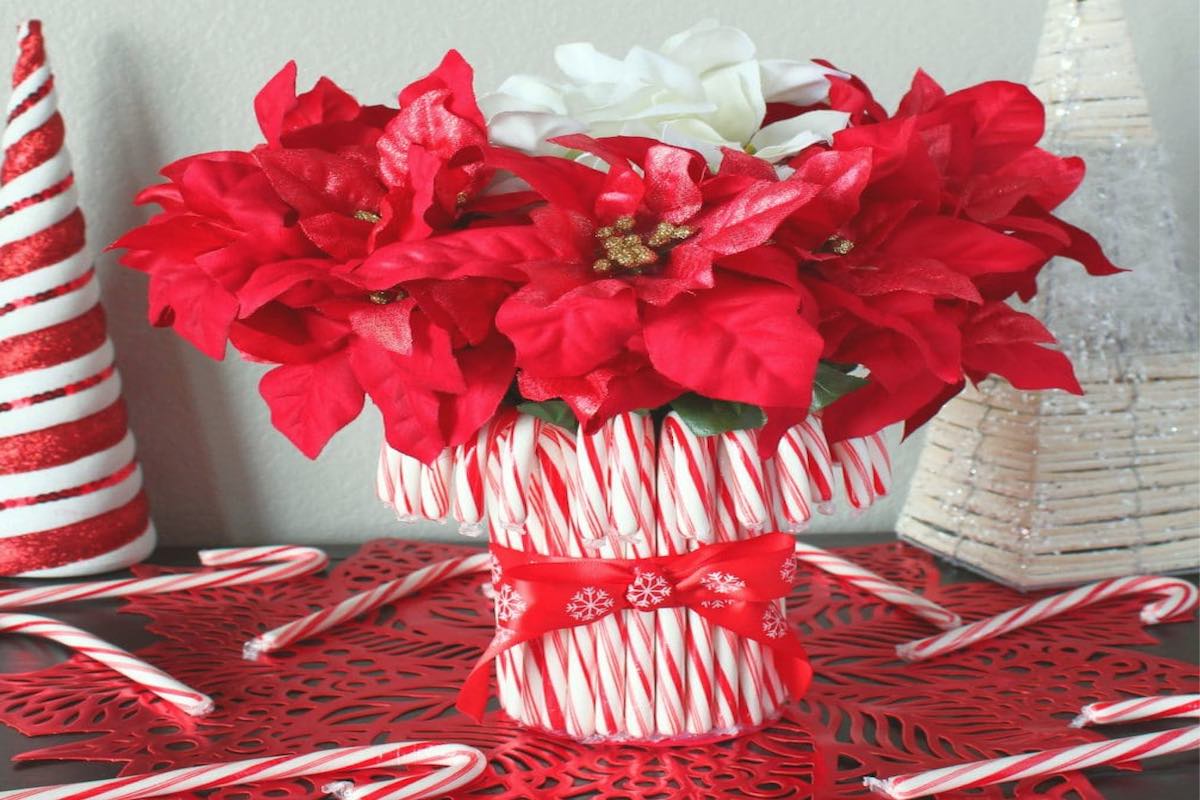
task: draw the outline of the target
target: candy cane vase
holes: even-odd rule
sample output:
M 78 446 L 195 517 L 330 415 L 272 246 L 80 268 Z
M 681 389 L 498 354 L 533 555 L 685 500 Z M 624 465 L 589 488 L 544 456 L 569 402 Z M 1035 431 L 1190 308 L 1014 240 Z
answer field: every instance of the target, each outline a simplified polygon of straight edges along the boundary
M 500 414 L 474 439 L 425 464 L 384 446 L 378 472 L 378 494 L 403 519 L 454 519 L 468 535 L 488 532 L 497 635 L 464 689 L 465 712 L 482 712 L 488 670 L 495 666 L 497 698 L 504 712 L 525 725 L 585 740 L 666 741 L 739 735 L 770 722 L 806 688 L 810 675 L 803 651 L 785 622 L 784 603 L 795 575 L 794 541 L 782 532 L 801 529 L 817 507 L 828 511 L 838 485 L 851 505 L 861 507 L 886 493 L 889 479 L 886 447 L 879 436 L 828 446 L 816 416 L 787 432 L 774 454 L 762 459 L 754 430 L 699 437 L 674 412 L 661 420 L 635 413 L 619 415 L 594 433 L 571 432 L 527 414 Z

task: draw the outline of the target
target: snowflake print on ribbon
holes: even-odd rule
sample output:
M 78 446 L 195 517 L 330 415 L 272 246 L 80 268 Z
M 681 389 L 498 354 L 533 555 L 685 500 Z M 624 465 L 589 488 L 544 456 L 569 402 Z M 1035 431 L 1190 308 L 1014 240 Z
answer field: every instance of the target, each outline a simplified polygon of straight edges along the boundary
M 657 573 L 638 571 L 634 580 L 629 586 L 626 595 L 626 599 L 637 608 L 644 610 L 651 609 L 663 603 L 672 592 L 672 588 L 666 579 Z
M 513 622 L 525 611 L 527 604 L 524 598 L 509 584 L 504 584 L 497 593 L 495 599 L 496 618 L 502 622 Z
M 797 573 L 797 565 L 795 557 L 789 557 L 781 564 L 780 571 L 780 579 L 790 586 L 794 584 Z
M 729 600 L 722 600 L 719 599 L 715 600 L 702 600 L 700 604 L 703 608 L 718 609 L 725 608 L 732 605 L 733 601 Z
M 787 622 L 777 606 L 772 603 L 767 606 L 763 616 L 762 628 L 767 637 L 771 639 L 777 639 L 783 637 L 787 631 Z
M 499 584 L 502 579 L 503 571 L 499 559 L 493 554 L 489 554 L 490 574 L 490 580 L 493 585 Z
M 745 582 L 734 574 L 718 571 L 707 572 L 701 580 L 702 586 L 712 592 L 718 594 L 732 594 L 745 588 Z
M 590 586 L 583 588 L 575 593 L 567 604 L 565 610 L 573 618 L 582 622 L 594 620 L 606 614 L 613 606 L 612 596 L 605 590 Z

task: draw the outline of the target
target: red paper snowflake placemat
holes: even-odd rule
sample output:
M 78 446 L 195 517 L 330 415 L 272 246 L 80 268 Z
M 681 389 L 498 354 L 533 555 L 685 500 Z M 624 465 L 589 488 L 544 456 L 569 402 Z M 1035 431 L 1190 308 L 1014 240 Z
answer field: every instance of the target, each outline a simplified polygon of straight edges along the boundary
M 1136 620 L 1141 599 L 1126 598 L 1081 610 L 961 652 L 913 665 L 900 662 L 891 654 L 894 644 L 936 632 L 928 625 L 820 574 L 802 569 L 789 606 L 789 619 L 801 628 L 817 677 L 810 694 L 767 731 L 716 745 L 654 748 L 582 745 L 524 731 L 495 713 L 477 726 L 452 709 L 457 686 L 492 635 L 490 603 L 481 592 L 483 576 L 462 577 L 254 664 L 241 659 L 242 642 L 269 628 L 427 563 L 464 552 L 460 546 L 386 540 L 369 543 L 326 577 L 136 599 L 122 609 L 149 617 L 148 628 L 161 639 L 138 655 L 217 700 L 217 711 L 200 721 L 185 717 L 95 663 L 77 657 L 45 670 L 0 678 L 0 720 L 26 735 L 92 733 L 90 738 L 21 754 L 17 760 L 50 759 L 122 762 L 124 774 L 327 747 L 424 738 L 473 744 L 489 752 L 493 767 L 465 797 L 528 798 L 731 796 L 762 798 L 832 798 L 865 796 L 860 779 L 869 774 L 891 775 L 967 760 L 1094 740 L 1102 734 L 1067 728 L 1067 723 L 1085 703 L 1129 695 L 1198 692 L 1196 666 L 1129 650 L 1128 645 L 1154 643 Z M 900 544 L 840 549 L 840 553 L 959 612 L 968 620 L 996 613 L 1030 599 L 992 583 L 942 585 L 931 557 Z M 321 796 L 313 784 L 296 780 L 209 793 L 208 798 L 286 800 Z M 1017 787 L 1017 797 L 1101 798 L 1084 777 L 1076 775 Z M 970 793 L 979 798 L 1007 796 L 998 788 Z M 163 570 L 141 566 L 140 575 Z

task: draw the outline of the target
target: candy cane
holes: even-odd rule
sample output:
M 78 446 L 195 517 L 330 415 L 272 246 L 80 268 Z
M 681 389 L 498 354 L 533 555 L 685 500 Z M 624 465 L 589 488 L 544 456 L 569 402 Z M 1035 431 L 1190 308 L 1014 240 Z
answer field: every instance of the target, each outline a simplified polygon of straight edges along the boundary
M 658 736 L 678 737 L 687 731 L 685 696 L 687 692 L 687 610 L 679 607 L 658 610 L 656 617 L 655 648 L 655 725 Z M 655 551 L 658 556 L 678 555 L 688 551 L 688 542 L 680 532 L 676 503 L 679 492 L 675 482 L 686 477 L 675 474 L 675 438 L 668 435 L 665 428 L 658 441 L 655 495 L 657 502 L 657 529 Z M 710 692 L 703 697 L 708 702 Z
M 405 521 L 417 518 L 421 513 L 421 462 L 388 446 L 385 441 L 379 467 L 380 472 L 386 472 L 386 475 L 377 476 L 377 489 L 381 492 L 380 500 L 394 509 L 398 518 Z M 390 491 L 390 497 L 381 493 L 385 491 Z
M 671 501 L 678 533 L 685 541 L 689 550 L 714 541 L 714 473 L 713 450 L 709 443 L 694 434 L 674 411 L 664 419 L 662 440 L 673 458 L 669 465 L 660 461 L 660 470 L 673 476 L 674 496 Z M 685 727 L 692 734 L 706 733 L 714 727 L 713 712 L 717 702 L 714 672 L 714 627 L 707 619 L 689 609 L 686 614 Z M 732 727 L 736 722 L 732 712 L 736 705 L 736 687 L 725 701 L 730 714 L 722 721 L 722 727 Z
M 0 632 L 36 636 L 56 642 L 104 665 L 128 678 L 191 716 L 203 716 L 213 710 L 213 702 L 210 697 L 181 683 L 170 676 L 127 652 L 78 628 L 45 617 L 12 613 L 0 613 Z
M 536 441 L 542 424 L 540 420 L 530 415 L 520 414 L 516 418 L 499 451 L 502 466 L 501 483 L 506 522 L 510 525 L 520 526 L 524 523 L 527 512 L 526 501 L 531 473 L 535 458 Z
M 763 459 L 763 473 L 767 496 L 766 501 L 768 516 L 766 524 L 768 530 L 778 530 L 782 528 L 784 519 L 783 502 L 779 488 L 778 465 L 774 458 Z M 775 708 L 781 707 L 789 700 L 789 692 L 776 664 L 774 651 L 766 647 L 763 651 L 764 674 Z M 789 584 L 795 580 L 795 559 L 780 566 L 780 578 L 786 578 Z M 773 602 L 779 618 L 786 621 L 786 599 L 780 598 Z
M 795 427 L 786 431 L 780 440 L 775 457 L 778 489 L 781 501 L 782 517 L 794 532 L 806 528 L 812 516 L 813 508 L 812 489 L 809 476 L 809 465 L 808 452 L 800 435 Z
M 530 642 L 517 645 L 503 653 L 497 668 L 499 689 L 503 706 L 511 716 L 530 725 L 539 725 L 549 729 L 550 724 L 544 691 L 544 679 L 541 671 L 539 654 L 540 642 Z M 524 548 L 524 540 L 520 533 L 520 525 L 513 520 L 514 513 L 505 498 L 503 451 L 514 430 L 516 419 L 515 414 L 498 425 L 489 443 L 486 464 L 485 501 L 492 537 L 500 545 L 520 550 Z
M 868 777 L 863 780 L 868 788 L 893 800 L 906 800 L 962 789 L 979 787 L 1028 778 L 1053 775 L 1099 765 L 1124 764 L 1139 759 L 1186 751 L 1200 747 L 1200 726 L 1124 738 L 974 762 L 918 773 L 908 774 L 885 779 Z
M 565 555 L 565 538 L 570 534 L 565 528 L 567 517 L 560 512 L 561 507 L 554 497 L 555 479 L 562 480 L 551 459 L 546 458 L 549 450 L 556 447 L 554 434 L 546 424 L 536 427 L 534 459 L 524 497 L 524 503 L 527 513 L 524 528 L 529 548 L 542 555 Z M 570 679 L 569 666 L 574 640 L 569 630 L 557 630 L 540 637 L 546 675 L 551 729 L 576 734 L 594 714 L 594 699 L 587 685 Z M 585 712 L 580 706 L 584 703 L 591 704 Z
M 895 652 L 906 661 L 918 661 L 960 649 L 969 645 L 1112 597 L 1147 593 L 1161 595 L 1159 599 L 1143 607 L 1140 617 L 1144 624 L 1154 624 L 1183 615 L 1195 609 L 1200 594 L 1195 586 L 1184 580 L 1154 576 L 1136 576 L 1106 580 L 1087 585 L 951 630 L 939 635 L 898 645 Z
M 585 555 L 583 536 L 577 526 L 573 512 L 578 496 L 577 466 L 573 438 L 562 429 L 552 425 L 544 426 L 539 448 L 538 478 L 539 494 L 543 501 L 550 537 L 550 554 L 580 558 Z M 580 739 L 595 735 L 595 716 L 597 690 L 595 625 L 575 626 L 564 633 L 567 644 L 567 693 L 568 699 L 567 732 Z
M 582 426 L 577 433 L 576 447 L 579 500 L 575 509 L 576 523 L 586 544 L 599 557 L 616 558 L 620 555 L 619 544 L 609 523 L 607 491 L 609 466 L 608 450 L 611 427 L 607 425 L 592 433 L 587 433 Z M 626 649 L 623 619 L 618 615 L 606 615 L 593 626 L 596 641 L 597 701 L 595 718 L 596 734 L 610 736 L 625 731 L 625 671 Z
M 319 572 L 328 564 L 328 556 L 317 548 L 293 546 L 260 546 L 199 551 L 201 565 L 229 567 L 221 571 L 180 573 L 148 577 L 85 582 L 0 591 L 0 608 L 20 608 L 81 600 L 127 597 L 278 581 Z
M 1143 720 L 1188 717 L 1200 717 L 1200 694 L 1174 696 L 1138 697 L 1125 700 L 1093 703 L 1083 707 L 1079 715 L 1070 723 L 1070 727 L 1081 728 L 1090 725 L 1115 724 Z
M 609 514 L 615 528 L 624 543 L 624 557 L 641 558 L 652 556 L 655 537 L 653 517 L 646 518 L 646 471 L 653 469 L 652 455 L 647 450 L 644 427 L 647 418 L 632 412 L 625 412 L 612 418 L 608 456 L 609 472 Z M 653 737 L 655 709 L 654 657 L 656 614 L 652 611 L 628 609 L 622 612 L 626 647 L 625 678 L 625 729 L 633 738 Z
M 796 558 L 841 579 L 850 584 L 935 625 L 946 630 L 960 626 L 962 621 L 959 615 L 925 598 L 899 586 L 854 563 L 823 549 L 798 541 L 795 548 Z
M 715 670 L 719 686 L 721 679 L 720 672 L 728 667 L 728 655 L 723 652 L 725 646 L 731 646 L 735 654 L 733 671 L 731 677 L 739 699 L 737 705 L 739 722 L 752 726 L 761 725 L 765 718 L 767 698 L 766 686 L 763 677 L 763 662 L 761 648 L 757 642 L 733 634 L 725 629 L 717 627 L 716 658 Z M 741 538 L 737 516 L 733 472 L 730 449 L 717 436 L 716 527 L 716 540 L 722 542 L 733 541 Z M 728 645 L 722 645 L 722 638 L 728 638 Z
M 176 770 L 81 783 L 0 792 L 0 800 L 139 800 L 143 798 L 176 797 L 183 793 L 296 778 L 309 778 L 374 769 L 416 766 L 431 766 L 440 768 L 418 778 L 409 777 L 354 787 L 346 782 L 333 782 L 323 789 L 344 800 L 415 800 L 444 796 L 473 782 L 486 768 L 487 758 L 477 749 L 465 745 L 415 741 L 323 750 L 301 755 L 273 756 L 247 760 L 186 767 Z
M 728 462 L 729 485 L 734 503 L 734 508 L 738 522 L 753 532 L 761 531 L 766 523 L 767 516 L 766 490 L 761 459 L 758 454 L 756 438 L 752 431 L 736 430 L 721 434 L 720 443 Z
M 451 512 L 454 519 L 460 523 L 460 532 L 472 536 L 482 534 L 482 523 L 484 519 L 484 476 L 488 441 L 492 435 L 493 424 L 482 426 L 476 437 L 469 442 L 456 447 L 453 461 L 452 476 L 452 493 Z
M 423 589 L 453 577 L 487 571 L 491 568 L 488 553 L 478 553 L 441 561 L 414 571 L 402 578 L 383 583 L 363 592 L 353 595 L 334 605 L 270 630 L 245 643 L 243 651 L 246 660 L 255 660 L 264 654 L 273 652 L 292 643 L 327 630 L 363 614 L 416 593 Z
M 871 466 L 873 479 L 873 488 L 877 497 L 884 497 L 890 493 L 892 480 L 892 465 L 887 445 L 880 431 L 869 436 L 865 440 L 869 462 Z
M 842 468 L 843 484 L 848 502 L 856 510 L 866 509 L 875 502 L 874 482 L 867 445 L 863 439 L 856 438 L 837 442 L 832 445 L 834 456 Z
M 816 502 L 816 509 L 823 514 L 833 513 L 834 480 L 833 457 L 819 418 L 811 415 L 792 429 L 802 442 L 808 459 L 808 472 L 812 497 Z
M 425 519 L 437 521 L 443 519 L 449 513 L 451 488 L 450 488 L 453 457 L 453 451 L 445 448 L 430 464 L 421 464 L 420 488 L 421 514 Z

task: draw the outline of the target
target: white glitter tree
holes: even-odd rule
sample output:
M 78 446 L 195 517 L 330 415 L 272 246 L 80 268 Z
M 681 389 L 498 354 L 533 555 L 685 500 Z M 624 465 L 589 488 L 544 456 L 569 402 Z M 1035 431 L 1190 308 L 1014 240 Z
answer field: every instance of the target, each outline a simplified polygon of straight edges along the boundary
M 1001 381 L 989 381 L 949 403 L 932 423 L 898 530 L 905 539 L 1021 589 L 1068 584 L 1117 575 L 1194 569 L 1200 561 L 1200 358 L 1197 345 L 1196 270 L 1182 265 L 1179 232 L 1167 186 L 1164 155 L 1153 128 L 1120 0 L 1050 0 L 1032 85 L 1048 107 L 1045 147 L 1057 153 L 1084 156 L 1088 178 L 1061 215 L 1096 234 L 1113 261 L 1133 271 L 1102 279 L 1090 278 L 1073 262 L 1054 263 L 1044 271 L 1033 308 L 1057 336 L 1075 365 L 1086 395 L 1016 392 Z

